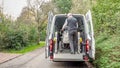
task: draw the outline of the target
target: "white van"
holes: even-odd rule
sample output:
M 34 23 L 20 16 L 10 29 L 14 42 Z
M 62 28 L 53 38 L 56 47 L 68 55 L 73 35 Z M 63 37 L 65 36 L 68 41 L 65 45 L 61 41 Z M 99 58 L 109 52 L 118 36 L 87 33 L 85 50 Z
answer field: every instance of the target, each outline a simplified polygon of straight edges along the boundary
M 92 18 L 90 10 L 89 10 L 86 15 L 80 14 L 73 14 L 73 16 L 77 19 L 78 23 L 78 49 L 79 53 L 73 54 L 70 53 L 69 41 L 67 44 L 63 42 L 63 39 L 64 37 L 62 33 L 64 33 L 59 31 L 62 29 L 63 24 L 64 24 L 67 17 L 67 15 L 65 14 L 59 14 L 53 15 L 50 11 L 48 18 L 47 33 L 46 40 L 45 55 L 46 58 L 49 58 L 54 61 L 89 61 L 94 59 L 95 57 L 95 46 L 94 33 L 93 29 Z M 61 39 L 58 39 L 57 33 L 58 35 L 58 33 L 62 34 L 58 37 Z M 59 49 L 61 45 L 62 51 L 62 53 Z M 58 42 L 59 41 L 59 44 Z

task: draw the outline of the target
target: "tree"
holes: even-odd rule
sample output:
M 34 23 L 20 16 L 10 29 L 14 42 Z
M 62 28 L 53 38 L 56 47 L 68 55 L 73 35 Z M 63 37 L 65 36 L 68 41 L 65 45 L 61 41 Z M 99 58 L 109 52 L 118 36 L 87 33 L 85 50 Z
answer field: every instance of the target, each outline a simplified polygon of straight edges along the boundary
M 46 2 L 43 1 L 45 0 L 35 0 L 32 2 L 31 3 L 32 0 L 28 1 L 26 2 L 28 2 L 28 6 L 24 7 L 21 14 L 17 19 L 17 20 L 25 23 L 29 23 L 29 24 L 34 22 L 36 25 L 38 29 L 39 35 L 41 35 L 42 30 L 44 30 L 46 25 L 47 19 L 48 15 L 47 17 L 49 11 L 53 11 L 54 13 L 54 3 L 53 5 L 52 1 Z
M 74 13 L 85 14 L 90 8 L 91 10 L 92 5 L 91 7 L 91 1 L 89 0 L 72 0 L 72 4 L 73 4 L 71 8 L 70 12 Z
M 32 8 L 28 10 L 29 7 L 24 7 L 22 10 L 21 14 L 17 19 L 17 21 L 27 23 L 31 24 L 29 23 L 35 23 L 35 12 L 30 10 L 34 10 Z
M 72 0 L 53 0 L 53 1 L 57 7 L 61 14 L 62 13 L 68 13 L 71 9 L 72 4 Z

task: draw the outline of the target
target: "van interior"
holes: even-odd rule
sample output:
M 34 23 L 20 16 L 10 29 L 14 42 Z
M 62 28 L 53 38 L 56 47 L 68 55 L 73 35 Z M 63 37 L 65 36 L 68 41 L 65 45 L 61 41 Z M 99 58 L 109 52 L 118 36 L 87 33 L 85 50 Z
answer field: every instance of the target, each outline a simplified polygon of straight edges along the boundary
M 70 53 L 70 48 L 69 44 L 66 44 L 62 43 L 62 34 L 61 30 L 64 24 L 67 17 L 67 15 L 57 15 L 55 18 L 55 25 L 54 23 L 55 27 L 55 30 L 54 35 L 56 31 L 57 33 L 57 43 L 56 41 L 57 45 L 54 46 L 57 46 L 57 53 Z M 84 27 L 84 19 L 83 15 L 73 15 L 73 17 L 75 17 L 77 19 L 78 23 L 78 32 L 80 32 L 79 36 L 80 34 L 80 36 L 77 37 L 81 37 L 83 42 L 85 42 L 85 37 L 84 30 L 85 32 Z M 80 46 L 79 50 L 81 51 L 79 52 L 84 52 L 84 46 L 81 45 L 83 44 L 81 44 L 77 46 Z M 80 43 L 79 41 L 78 39 L 78 43 Z M 60 51 L 60 47 L 61 45 L 61 49 Z M 55 49 L 56 49 L 56 48 L 55 47 Z

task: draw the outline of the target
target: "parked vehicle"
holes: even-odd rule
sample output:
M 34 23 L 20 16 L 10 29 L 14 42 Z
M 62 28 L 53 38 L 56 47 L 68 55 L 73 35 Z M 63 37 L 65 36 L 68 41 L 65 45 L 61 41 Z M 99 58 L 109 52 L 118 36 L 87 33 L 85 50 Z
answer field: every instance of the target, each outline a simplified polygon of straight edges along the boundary
M 73 16 L 77 19 L 78 23 L 78 49 L 79 53 L 73 54 L 70 53 L 69 41 L 67 41 L 66 41 L 66 43 L 64 38 L 66 37 L 66 40 L 67 40 L 67 31 L 66 32 L 66 33 L 65 32 L 61 32 L 60 30 L 62 29 L 63 24 L 64 24 L 67 17 L 67 15 L 65 14 L 59 14 L 53 15 L 50 11 L 48 18 L 47 33 L 46 41 L 45 54 L 46 58 L 48 58 L 48 56 L 51 60 L 56 61 L 89 61 L 94 59 L 95 57 L 95 46 L 94 33 L 93 29 L 92 18 L 90 10 L 85 14 L 87 15 L 79 14 L 73 14 Z M 62 49 L 62 53 L 58 48 L 57 50 L 58 46 L 60 49 L 60 45 Z M 58 39 L 58 33 L 62 34 L 59 36 L 61 40 Z M 65 35 L 66 35 L 65 37 L 64 35 L 63 33 L 65 33 Z M 59 42 L 59 43 L 57 42 L 58 40 Z

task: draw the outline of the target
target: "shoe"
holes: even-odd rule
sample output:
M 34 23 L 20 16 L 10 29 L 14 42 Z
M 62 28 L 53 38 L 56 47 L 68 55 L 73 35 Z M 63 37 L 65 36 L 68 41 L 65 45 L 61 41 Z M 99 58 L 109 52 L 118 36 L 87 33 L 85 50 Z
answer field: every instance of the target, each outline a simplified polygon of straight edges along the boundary
M 75 54 L 79 54 L 79 52 L 75 52 Z
M 71 54 L 75 54 L 75 52 L 71 52 Z

